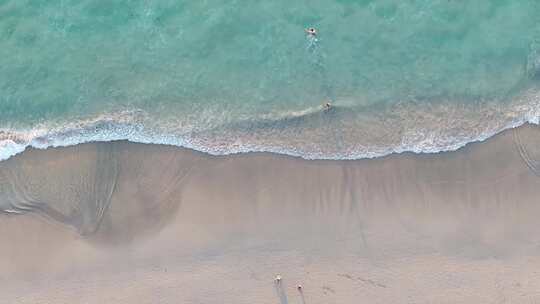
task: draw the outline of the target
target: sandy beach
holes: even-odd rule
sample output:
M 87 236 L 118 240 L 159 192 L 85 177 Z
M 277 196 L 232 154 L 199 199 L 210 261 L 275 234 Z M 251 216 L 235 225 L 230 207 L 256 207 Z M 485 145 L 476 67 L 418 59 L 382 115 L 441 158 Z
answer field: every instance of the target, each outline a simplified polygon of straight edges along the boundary
M 0 227 L 0 303 L 303 303 L 540 303 L 540 236 L 537 231 L 540 208 L 540 128 L 528 125 L 500 134 L 484 142 L 471 144 L 457 151 L 425 155 L 406 153 L 382 158 L 351 161 L 311 161 L 279 155 L 259 153 L 217 157 L 174 147 L 123 142 L 85 144 L 71 147 L 42 150 L 30 149 L 0 164 Z M 279 283 L 273 280 L 278 274 L 283 278 Z

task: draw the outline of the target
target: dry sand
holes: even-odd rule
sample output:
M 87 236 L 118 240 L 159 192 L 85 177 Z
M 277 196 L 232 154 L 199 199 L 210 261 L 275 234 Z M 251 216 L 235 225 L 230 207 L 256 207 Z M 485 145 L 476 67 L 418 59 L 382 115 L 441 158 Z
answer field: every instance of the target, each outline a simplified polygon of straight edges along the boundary
M 12 212 L 0 214 L 0 303 L 306 303 L 540 303 L 540 235 L 537 231 L 540 208 L 540 128 L 525 126 L 502 134 L 482 143 L 472 144 L 458 151 L 431 155 L 401 154 L 378 159 L 353 161 L 310 161 L 269 154 L 255 154 L 213 157 L 180 148 L 122 142 L 87 144 L 66 148 L 27 151 L 0 164 L 0 208 Z M 278 273 L 284 278 L 279 284 L 273 281 Z

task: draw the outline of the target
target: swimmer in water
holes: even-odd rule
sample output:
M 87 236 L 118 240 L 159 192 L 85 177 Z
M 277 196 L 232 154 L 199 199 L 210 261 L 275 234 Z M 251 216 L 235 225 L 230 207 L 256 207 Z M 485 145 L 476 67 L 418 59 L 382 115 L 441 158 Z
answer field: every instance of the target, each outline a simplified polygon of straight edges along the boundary
M 332 107 L 332 105 L 330 101 L 327 101 L 323 106 L 324 110 L 327 111 L 331 109 Z
M 312 37 L 316 37 L 317 35 L 317 30 L 315 28 L 311 27 L 307 29 L 305 29 L 305 31 L 308 35 L 308 36 Z

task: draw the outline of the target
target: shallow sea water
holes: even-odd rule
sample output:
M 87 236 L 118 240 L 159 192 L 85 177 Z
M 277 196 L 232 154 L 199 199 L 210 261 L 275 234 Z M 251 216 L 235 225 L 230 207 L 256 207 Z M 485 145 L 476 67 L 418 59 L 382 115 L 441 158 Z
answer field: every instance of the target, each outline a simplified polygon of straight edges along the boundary
M 379 156 L 401 151 L 430 152 L 456 149 L 471 141 L 482 140 L 506 128 L 537 121 L 540 110 L 538 79 L 540 70 L 540 2 L 533 0 L 514 1 L 494 0 L 464 1 L 455 0 L 373 1 L 273 1 L 247 3 L 243 1 L 94 1 L 38 1 L 0 0 L 0 159 L 5 159 L 29 146 L 44 147 L 123 139 L 140 142 L 179 145 L 215 154 L 225 154 L 250 151 L 267 151 L 313 158 L 350 159 Z M 319 31 L 316 40 L 306 35 L 303 29 L 313 26 Z M 333 106 L 325 112 L 322 105 L 328 101 Z

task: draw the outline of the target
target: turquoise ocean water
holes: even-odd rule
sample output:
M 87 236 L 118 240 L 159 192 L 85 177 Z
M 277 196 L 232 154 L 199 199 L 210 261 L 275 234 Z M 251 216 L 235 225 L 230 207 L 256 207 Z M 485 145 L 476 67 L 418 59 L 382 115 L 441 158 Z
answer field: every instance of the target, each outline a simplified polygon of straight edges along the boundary
M 68 145 L 91 141 L 122 140 L 179 145 L 215 154 L 225 154 L 250 151 L 267 151 L 301 156 L 305 158 L 350 159 L 379 156 L 402 151 L 432 152 L 456 149 L 471 141 L 483 140 L 504 129 L 528 122 L 537 122 L 540 113 L 540 0 L 362 0 L 262 1 L 110 0 L 0 0 L 0 159 L 4 159 L 30 146 L 41 147 Z M 320 31 L 316 40 L 307 36 L 303 30 L 311 25 Z M 321 105 L 328 101 L 334 106 L 325 112 Z

